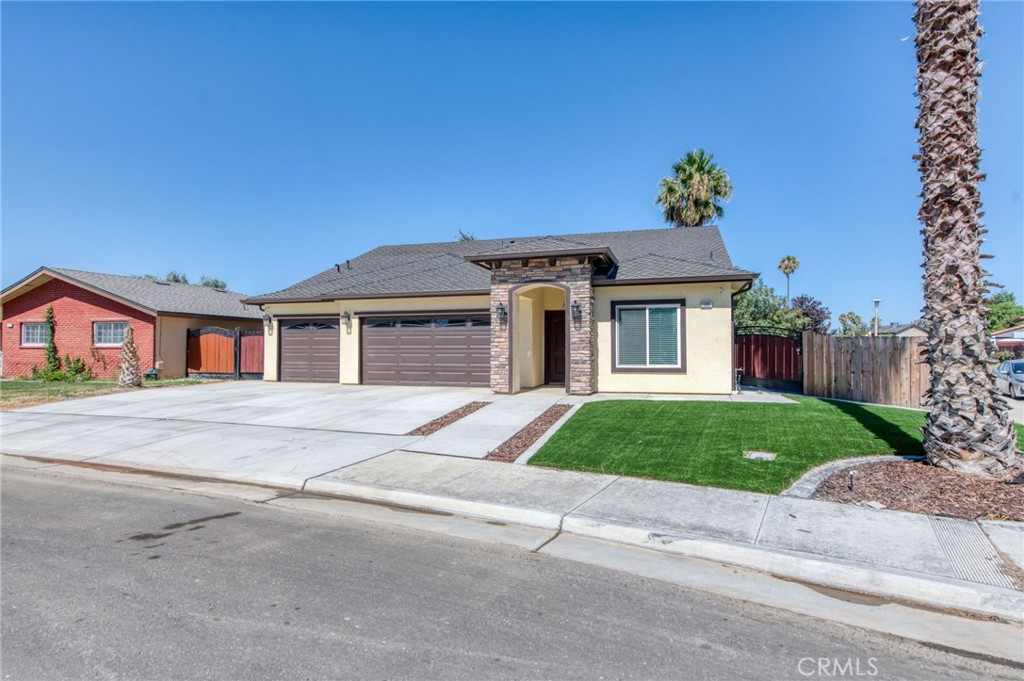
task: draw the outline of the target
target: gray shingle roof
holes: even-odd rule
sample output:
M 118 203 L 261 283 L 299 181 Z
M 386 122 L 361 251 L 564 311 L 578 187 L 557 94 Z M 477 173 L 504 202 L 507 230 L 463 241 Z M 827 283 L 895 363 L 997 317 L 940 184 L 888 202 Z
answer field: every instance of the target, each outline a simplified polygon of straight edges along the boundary
M 704 278 L 740 279 L 756 277 L 755 273 L 734 267 L 716 226 L 684 229 L 672 228 L 500 239 L 429 243 L 379 247 L 282 290 L 254 297 L 251 301 L 266 302 L 430 293 L 437 292 L 481 292 L 490 290 L 490 273 L 479 266 L 465 260 L 466 256 L 502 253 L 520 253 L 610 247 L 619 262 L 615 282 Z
M 168 283 L 159 283 L 145 278 L 90 272 L 70 269 L 44 267 L 41 271 L 53 272 L 158 313 L 166 313 L 259 319 L 262 314 L 256 305 L 244 305 L 241 301 L 247 296 L 237 292 L 219 290 L 199 285 Z

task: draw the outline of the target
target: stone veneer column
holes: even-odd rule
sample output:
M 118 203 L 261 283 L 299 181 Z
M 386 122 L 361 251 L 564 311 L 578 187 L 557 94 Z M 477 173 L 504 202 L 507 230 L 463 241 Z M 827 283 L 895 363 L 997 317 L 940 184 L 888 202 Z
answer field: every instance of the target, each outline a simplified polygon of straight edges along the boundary
M 499 304 L 504 305 L 511 315 L 509 291 L 510 285 L 507 277 L 498 276 L 499 271 L 497 268 L 492 274 L 490 303 L 491 309 L 490 385 L 493 392 L 501 394 L 508 394 L 511 389 L 511 381 L 512 359 L 510 355 L 510 328 L 509 317 L 504 321 L 500 321 L 496 312 Z
M 566 312 L 569 328 L 569 355 L 566 359 L 566 389 L 571 394 L 589 395 L 595 391 L 595 366 L 596 338 L 594 310 L 595 306 L 592 284 L 592 265 L 588 262 L 580 263 L 577 257 L 555 258 L 554 264 L 547 258 L 529 260 L 525 265 L 519 260 L 505 261 L 491 271 L 491 340 L 490 385 L 494 393 L 506 394 L 510 392 L 512 383 L 511 377 L 512 365 L 510 334 L 514 313 L 510 298 L 510 288 L 516 284 L 536 283 L 559 283 L 569 287 L 569 297 Z M 571 318 L 571 305 L 575 300 L 580 303 L 582 317 L 578 322 Z M 502 304 L 509 312 L 509 318 L 504 322 L 499 322 L 495 309 Z

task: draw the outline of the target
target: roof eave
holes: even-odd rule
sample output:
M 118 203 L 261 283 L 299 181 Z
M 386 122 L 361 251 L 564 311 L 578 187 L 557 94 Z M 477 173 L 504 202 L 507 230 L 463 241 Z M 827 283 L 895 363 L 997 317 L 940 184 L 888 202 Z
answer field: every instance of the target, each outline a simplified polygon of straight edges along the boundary
M 243 303 L 256 305 L 329 302 L 346 300 L 405 298 L 442 297 L 449 297 L 483 295 L 490 295 L 490 289 L 480 290 L 459 290 L 412 292 L 405 292 L 336 294 L 314 297 L 275 298 L 259 297 L 245 299 Z

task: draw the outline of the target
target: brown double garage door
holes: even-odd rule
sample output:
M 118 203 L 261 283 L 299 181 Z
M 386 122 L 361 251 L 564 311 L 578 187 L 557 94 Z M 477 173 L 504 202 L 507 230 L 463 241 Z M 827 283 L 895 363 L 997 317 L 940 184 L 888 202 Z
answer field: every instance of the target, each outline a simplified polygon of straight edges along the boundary
M 490 370 L 490 316 L 475 315 L 369 318 L 362 319 L 361 359 L 362 383 L 384 385 L 488 386 Z
M 363 384 L 392 385 L 488 386 L 490 370 L 490 317 L 484 315 L 470 315 L 362 318 L 361 327 L 361 380 Z M 339 382 L 341 325 L 337 319 L 302 319 L 282 322 L 280 329 L 281 381 Z

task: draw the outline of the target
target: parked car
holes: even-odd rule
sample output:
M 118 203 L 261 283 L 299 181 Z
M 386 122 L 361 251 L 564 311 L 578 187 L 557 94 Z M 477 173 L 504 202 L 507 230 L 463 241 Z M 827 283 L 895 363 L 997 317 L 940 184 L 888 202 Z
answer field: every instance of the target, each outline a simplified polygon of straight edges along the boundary
M 995 378 L 996 389 L 1016 399 L 1024 399 L 1024 360 L 1011 360 L 1001 363 L 996 371 Z

